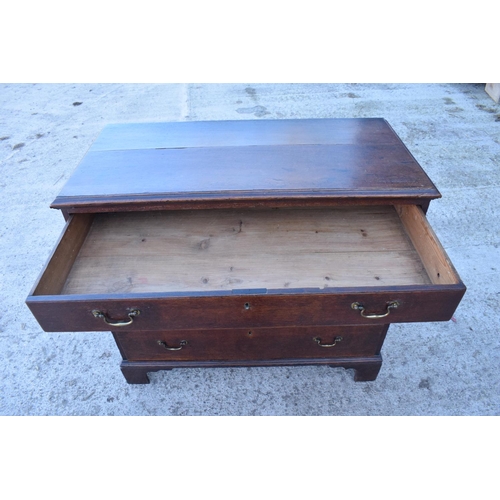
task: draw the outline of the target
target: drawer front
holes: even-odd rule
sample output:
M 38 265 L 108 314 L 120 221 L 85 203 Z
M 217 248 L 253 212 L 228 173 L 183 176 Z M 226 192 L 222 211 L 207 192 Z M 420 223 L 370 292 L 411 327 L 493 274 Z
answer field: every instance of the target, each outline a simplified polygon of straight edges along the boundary
M 259 360 L 298 358 L 361 357 L 378 354 L 386 334 L 387 325 L 382 326 L 360 327 L 351 326 L 292 328 L 263 328 L 224 330 L 189 330 L 169 332 L 131 332 L 113 333 L 124 359 L 130 361 L 164 361 Z
M 106 297 L 98 298 L 59 298 L 33 297 L 27 304 L 45 331 L 114 331 L 118 322 L 120 331 L 150 331 L 182 329 L 250 328 L 291 326 L 376 325 L 398 322 L 445 321 L 451 318 L 464 292 L 460 286 L 450 286 L 439 289 L 401 289 L 370 291 L 355 290 L 324 293 L 313 291 L 309 292 L 239 296 L 159 297 L 155 298 L 133 297 L 118 299 Z M 397 301 L 399 307 L 387 309 L 387 304 Z M 353 309 L 353 304 L 361 304 L 365 310 Z M 128 313 L 139 310 L 139 315 L 128 317 Z M 96 317 L 94 311 L 102 313 L 102 317 Z

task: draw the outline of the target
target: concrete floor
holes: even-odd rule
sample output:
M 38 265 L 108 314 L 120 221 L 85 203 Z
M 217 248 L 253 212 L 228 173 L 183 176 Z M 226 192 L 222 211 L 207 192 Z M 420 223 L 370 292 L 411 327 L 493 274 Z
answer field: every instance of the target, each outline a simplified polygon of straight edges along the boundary
M 2 216 L 0 224 L 0 341 L 0 415 L 500 415 L 500 249 L 500 107 L 484 92 L 484 84 L 387 85 L 337 84 L 106 85 L 28 85 L 0 85 L 0 149 Z M 314 367 L 190 369 L 153 373 L 150 385 L 127 385 L 119 370 L 120 356 L 110 333 L 45 333 L 23 303 L 65 224 L 60 213 L 48 208 L 104 125 L 113 122 L 291 118 L 384 117 L 389 121 L 442 193 L 443 199 L 431 203 L 428 218 L 468 289 L 451 322 L 392 325 L 382 352 L 385 361 L 376 382 L 354 384 L 351 370 Z

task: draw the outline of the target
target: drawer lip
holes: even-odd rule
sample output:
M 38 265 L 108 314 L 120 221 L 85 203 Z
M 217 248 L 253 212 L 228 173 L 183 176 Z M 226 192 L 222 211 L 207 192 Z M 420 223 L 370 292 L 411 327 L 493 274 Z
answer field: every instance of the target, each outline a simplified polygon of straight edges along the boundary
M 459 283 L 438 285 L 431 284 L 427 285 L 406 285 L 362 287 L 332 287 L 327 289 L 315 288 L 297 288 L 267 289 L 262 293 L 263 289 L 233 290 L 193 291 L 154 292 L 107 294 L 33 295 L 33 291 L 27 296 L 26 303 L 43 302 L 79 302 L 104 300 L 108 301 L 119 300 L 141 300 L 148 299 L 155 300 L 175 298 L 222 297 L 262 297 L 276 295 L 301 295 L 305 296 L 316 295 L 337 295 L 344 294 L 363 295 L 377 293 L 393 293 L 410 292 L 415 293 L 424 292 L 451 291 L 455 292 L 466 291 L 466 286 L 460 281 Z
M 170 193 L 162 195 L 141 195 L 135 194 L 104 196 L 58 196 L 49 207 L 55 209 L 67 210 L 71 213 L 93 213 L 139 211 L 227 208 L 282 207 L 295 207 L 336 206 L 350 204 L 362 205 L 379 204 L 383 205 L 398 204 L 420 204 L 443 197 L 436 189 L 419 189 L 363 191 L 365 192 L 334 189 L 326 190 L 293 191 L 277 190 L 273 192 L 259 191 L 232 191 L 230 199 L 217 192 L 211 193 L 195 193 L 188 198 L 182 193 Z

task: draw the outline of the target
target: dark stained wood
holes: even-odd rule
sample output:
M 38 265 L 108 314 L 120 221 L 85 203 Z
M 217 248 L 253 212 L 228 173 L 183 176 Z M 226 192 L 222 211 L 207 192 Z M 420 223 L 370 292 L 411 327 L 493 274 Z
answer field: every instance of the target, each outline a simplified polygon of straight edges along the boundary
M 91 315 L 93 309 L 101 310 L 114 320 L 127 319 L 127 311 L 138 308 L 141 312 L 131 325 L 119 329 L 135 331 L 212 328 L 245 328 L 291 326 L 363 325 L 404 322 L 447 321 L 451 318 L 465 291 L 462 283 L 454 285 L 436 285 L 318 289 L 304 290 L 296 289 L 272 290 L 250 294 L 243 292 L 239 295 L 229 292 L 186 293 L 182 294 L 78 295 L 29 296 L 26 303 L 45 331 L 109 331 L 110 327 L 102 320 Z M 384 312 L 386 303 L 398 299 L 400 307 L 391 310 L 390 316 L 383 319 L 368 319 L 361 317 L 359 311 L 351 309 L 352 302 L 359 302 L 366 306 L 367 312 Z
M 79 213 L 128 212 L 174 210 L 236 209 L 289 208 L 306 207 L 315 208 L 363 205 L 377 206 L 384 205 L 403 205 L 407 204 L 420 206 L 425 214 L 429 205 L 429 200 L 424 197 L 407 197 L 403 198 L 390 193 L 383 195 L 375 193 L 361 192 L 351 196 L 339 196 L 320 195 L 313 193 L 308 197 L 289 197 L 285 194 L 254 196 L 250 198 L 240 197 L 226 198 L 216 195 L 195 200 L 169 199 L 159 196 L 145 196 L 140 199 L 130 196 L 111 197 L 83 200 L 74 199 L 68 205 L 64 202 L 62 210 L 72 214 Z M 52 208 L 59 208 L 55 204 Z
M 383 118 L 357 118 L 353 119 L 307 119 L 206 121 L 186 122 L 128 123 L 107 125 L 89 150 L 91 151 L 127 150 L 134 149 L 160 149 L 233 146 L 295 145 L 326 144 L 400 145 L 401 141 Z
M 369 357 L 338 358 L 334 359 L 328 358 L 313 358 L 266 360 L 222 361 L 122 361 L 120 368 L 126 380 L 129 384 L 149 384 L 150 380 L 147 374 L 149 373 L 177 368 L 214 368 L 237 367 L 255 367 L 292 366 L 325 365 L 332 367 L 338 367 L 355 370 L 354 378 L 355 382 L 371 381 L 375 380 L 379 372 L 382 365 L 382 357 L 381 354 Z
M 231 200 L 244 206 L 273 200 L 303 206 L 320 201 L 327 204 L 354 197 L 361 203 L 390 202 L 394 200 L 418 200 L 423 204 L 441 196 L 434 185 L 384 119 L 339 120 L 273 120 L 270 134 L 250 122 L 202 122 L 196 125 L 197 135 L 191 137 L 184 122 L 165 125 L 166 130 L 156 135 L 167 138 L 165 143 L 145 140 L 150 129 L 163 128 L 156 124 L 137 124 L 111 128 L 97 145 L 89 151 L 51 206 L 70 211 L 92 210 L 99 205 L 100 211 L 113 210 L 124 203 L 135 209 L 209 208 Z M 155 149 L 154 144 L 168 144 Z M 136 141 L 126 138 L 137 137 Z
M 392 146 L 327 145 L 270 146 L 110 151 L 88 153 L 61 192 L 53 207 L 61 207 L 61 201 L 68 203 L 96 201 L 102 201 L 114 196 L 128 196 L 140 201 L 147 197 L 160 195 L 167 200 L 206 200 L 214 197 L 251 199 L 255 197 L 280 195 L 288 198 L 317 196 L 346 197 L 362 193 L 374 196 L 419 197 L 434 198 L 439 196 L 434 187 L 428 185 L 426 176 L 417 163 L 402 150 L 396 150 Z
M 295 358 L 354 357 L 378 355 L 388 325 L 376 326 L 295 327 L 285 328 L 269 328 L 182 330 L 159 332 L 114 332 L 114 336 L 124 359 L 129 361 L 216 360 L 249 360 Z M 332 347 L 322 347 L 313 339 L 320 338 L 322 344 L 332 345 L 337 337 L 343 337 Z M 182 349 L 169 351 L 157 342 L 165 342 L 168 346 Z M 188 342 L 184 347 L 182 341 Z
M 376 380 L 381 368 L 382 364 L 382 358 L 380 355 L 377 359 L 368 359 L 363 362 L 358 364 L 354 364 L 350 365 L 346 363 L 342 364 L 345 369 L 354 368 L 355 371 L 354 376 L 354 382 L 365 382 L 372 381 Z M 329 366 L 335 367 L 335 365 L 331 365 Z
M 281 145 L 273 146 L 168 149 L 158 150 L 130 150 L 89 152 L 60 193 L 59 197 L 101 197 L 152 194 L 164 193 L 172 198 L 195 199 L 199 197 L 225 193 L 225 197 L 238 196 L 270 195 L 284 193 L 289 196 L 304 196 L 312 193 L 347 196 L 355 192 L 390 193 L 401 196 L 436 195 L 435 189 L 427 183 L 427 177 L 416 162 L 404 150 L 385 145 Z M 383 167 L 384 176 L 379 175 Z

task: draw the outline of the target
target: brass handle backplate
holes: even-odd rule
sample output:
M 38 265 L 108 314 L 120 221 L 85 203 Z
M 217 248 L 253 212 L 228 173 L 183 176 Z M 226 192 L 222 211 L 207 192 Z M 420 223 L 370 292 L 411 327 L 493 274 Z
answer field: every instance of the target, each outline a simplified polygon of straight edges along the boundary
M 130 320 L 120 320 L 114 321 L 109 319 L 106 314 L 101 311 L 97 310 L 93 310 L 92 313 L 94 317 L 103 319 L 105 323 L 111 326 L 117 327 L 126 326 L 132 324 L 134 320 L 134 317 L 138 316 L 141 312 L 137 309 L 133 309 L 127 314 Z
M 398 301 L 391 301 L 386 304 L 386 312 L 381 314 L 375 313 L 365 313 L 365 306 L 357 302 L 351 303 L 351 309 L 360 311 L 360 315 L 365 318 L 370 319 L 378 319 L 387 317 L 390 313 L 390 309 L 395 309 L 400 305 Z
M 157 344 L 161 346 L 165 349 L 171 351 L 176 351 L 180 350 L 185 346 L 189 343 L 185 340 L 180 341 L 179 346 L 180 347 L 174 347 L 168 346 L 168 344 L 166 342 L 159 340 L 158 339 Z
M 328 348 L 334 347 L 337 343 L 342 341 L 344 337 L 338 336 L 334 338 L 334 342 L 331 344 L 322 344 L 321 342 L 321 338 L 317 337 L 316 336 L 313 340 L 321 347 Z

